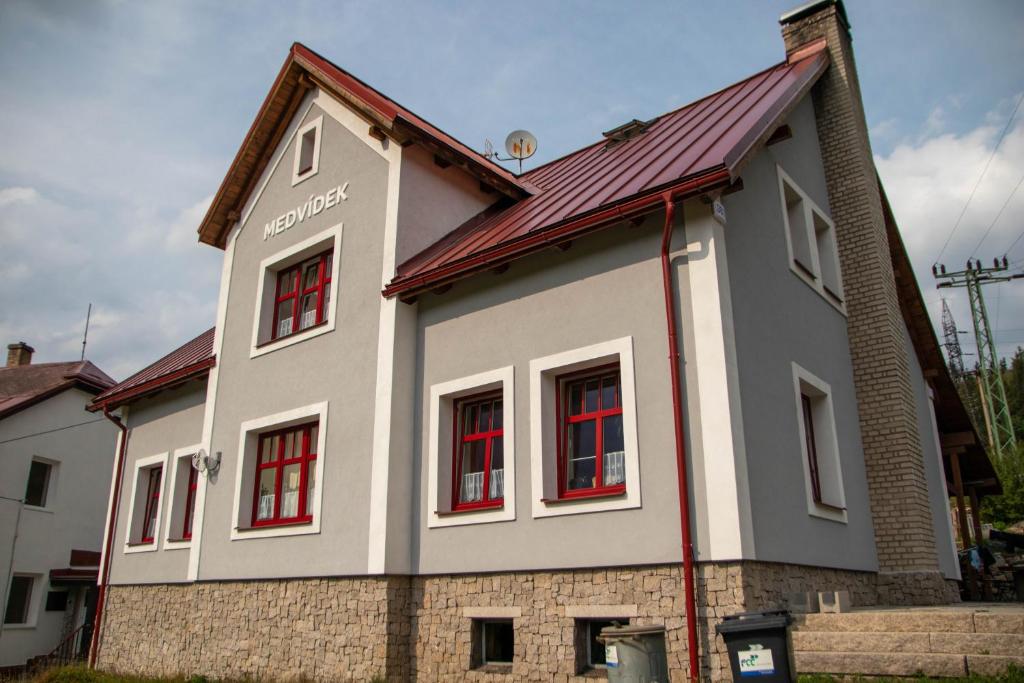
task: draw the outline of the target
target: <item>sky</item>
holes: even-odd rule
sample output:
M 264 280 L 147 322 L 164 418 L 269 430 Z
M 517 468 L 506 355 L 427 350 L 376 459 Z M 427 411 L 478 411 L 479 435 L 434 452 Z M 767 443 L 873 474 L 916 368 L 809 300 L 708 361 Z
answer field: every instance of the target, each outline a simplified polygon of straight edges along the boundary
M 800 0 L 624 2 L 384 2 L 173 2 L 102 0 L 3 0 L 0 4 L 0 307 L 0 343 L 24 340 L 35 348 L 37 362 L 78 359 L 88 303 L 93 305 L 87 357 L 121 380 L 213 325 L 223 252 L 197 242 L 196 228 L 294 40 L 301 41 L 478 150 L 488 138 L 499 146 L 509 130 L 526 127 L 540 140 L 535 165 L 598 140 L 601 132 L 634 118 L 650 118 L 735 82 L 784 59 L 777 18 Z M 1024 5 L 1016 0 L 965 2 L 946 0 L 848 0 L 847 7 L 876 164 L 889 196 L 932 317 L 938 322 L 942 303 L 929 269 L 937 259 L 958 268 L 972 253 L 987 262 L 1004 253 L 1024 229 L 1024 188 L 1011 195 L 1024 173 L 1024 106 L 1017 114 L 994 156 L 993 150 L 1024 87 Z M 1024 344 L 1024 282 L 1011 282 L 984 290 L 1000 354 Z M 965 290 L 945 290 L 961 330 L 971 330 Z M 955 233 L 949 235 L 987 163 L 987 170 Z M 1009 252 L 1010 261 L 1024 267 L 1023 238 Z M 965 353 L 974 353 L 973 335 L 962 336 Z

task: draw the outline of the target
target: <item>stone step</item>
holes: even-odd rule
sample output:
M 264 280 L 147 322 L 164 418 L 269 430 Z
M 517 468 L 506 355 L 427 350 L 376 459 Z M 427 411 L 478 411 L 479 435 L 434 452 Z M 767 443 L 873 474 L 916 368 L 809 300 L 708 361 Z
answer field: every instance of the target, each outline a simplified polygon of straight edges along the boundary
M 858 652 L 798 652 L 794 653 L 796 669 L 801 675 L 810 673 L 869 676 L 914 676 L 921 675 L 935 677 L 959 677 L 968 675 L 966 657 L 962 655 L 926 653 Z
M 1024 612 L 995 612 L 989 613 L 962 611 L 957 612 L 927 611 L 870 611 L 835 614 L 811 614 L 796 616 L 795 629 L 802 631 L 828 632 L 925 633 L 993 633 L 1024 634 Z
M 1024 655 L 1024 634 L 986 633 L 961 633 L 957 632 L 923 633 L 899 632 L 890 633 L 872 632 L 852 632 L 805 631 L 801 630 L 792 632 L 793 649 L 797 652 L 838 652 L 932 653 L 968 655 Z

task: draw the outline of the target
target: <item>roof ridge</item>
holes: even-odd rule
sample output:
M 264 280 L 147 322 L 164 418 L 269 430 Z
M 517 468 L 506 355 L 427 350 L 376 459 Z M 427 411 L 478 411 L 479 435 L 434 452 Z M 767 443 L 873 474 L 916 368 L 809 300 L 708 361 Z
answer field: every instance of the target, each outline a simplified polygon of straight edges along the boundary
M 663 118 L 677 113 L 685 109 L 717 96 L 734 87 L 787 64 L 789 60 L 783 60 L 748 76 L 735 81 L 719 89 L 692 101 L 654 116 L 656 122 Z M 517 176 L 528 179 L 533 174 L 546 167 L 607 142 L 606 140 L 598 140 L 551 160 Z M 537 185 L 542 189 L 544 187 Z

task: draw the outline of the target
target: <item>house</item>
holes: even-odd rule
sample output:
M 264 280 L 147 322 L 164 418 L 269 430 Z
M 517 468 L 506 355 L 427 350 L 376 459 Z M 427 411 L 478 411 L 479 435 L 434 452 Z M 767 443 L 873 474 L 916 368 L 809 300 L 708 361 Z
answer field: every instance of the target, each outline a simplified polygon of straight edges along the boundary
M 9 344 L 6 367 L 0 368 L 0 568 L 0 605 L 4 606 L 0 635 L 0 670 L 19 667 L 34 657 L 47 655 L 59 648 L 67 655 L 85 654 L 88 647 L 97 590 L 96 586 L 115 435 L 110 422 L 85 410 L 93 397 L 116 383 L 89 361 L 31 363 L 34 349 L 23 342 Z
M 120 411 L 127 439 L 121 439 L 101 582 L 105 591 L 93 655 L 99 666 L 138 672 L 360 680 L 569 680 L 605 662 L 597 632 L 611 621 L 663 625 L 673 677 L 728 677 L 728 662 L 713 626 L 724 614 L 781 605 L 797 592 L 847 590 L 857 605 L 940 604 L 957 600 L 959 572 L 948 514 L 947 469 L 990 491 L 999 486 L 948 375 L 871 156 L 845 13 L 839 0 L 820 0 L 783 17 L 784 59 L 755 75 L 654 120 L 625 124 L 581 150 L 516 176 L 302 45 L 295 43 L 199 228 L 199 241 L 225 251 L 215 327 L 94 401 L 93 410 Z

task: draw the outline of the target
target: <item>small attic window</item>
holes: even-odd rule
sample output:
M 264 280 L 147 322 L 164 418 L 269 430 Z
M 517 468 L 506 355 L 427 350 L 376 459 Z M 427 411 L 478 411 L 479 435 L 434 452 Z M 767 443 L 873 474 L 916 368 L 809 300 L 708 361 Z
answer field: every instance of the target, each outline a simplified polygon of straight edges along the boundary
M 321 134 L 323 117 L 321 116 L 300 128 L 295 137 L 295 154 L 292 185 L 296 185 L 306 179 L 316 174 L 318 170 L 321 141 Z
M 636 119 L 630 121 L 611 130 L 601 133 L 607 139 L 606 148 L 607 148 L 636 137 L 646 132 L 652 124 L 658 120 L 656 118 L 647 121 L 643 121 Z

